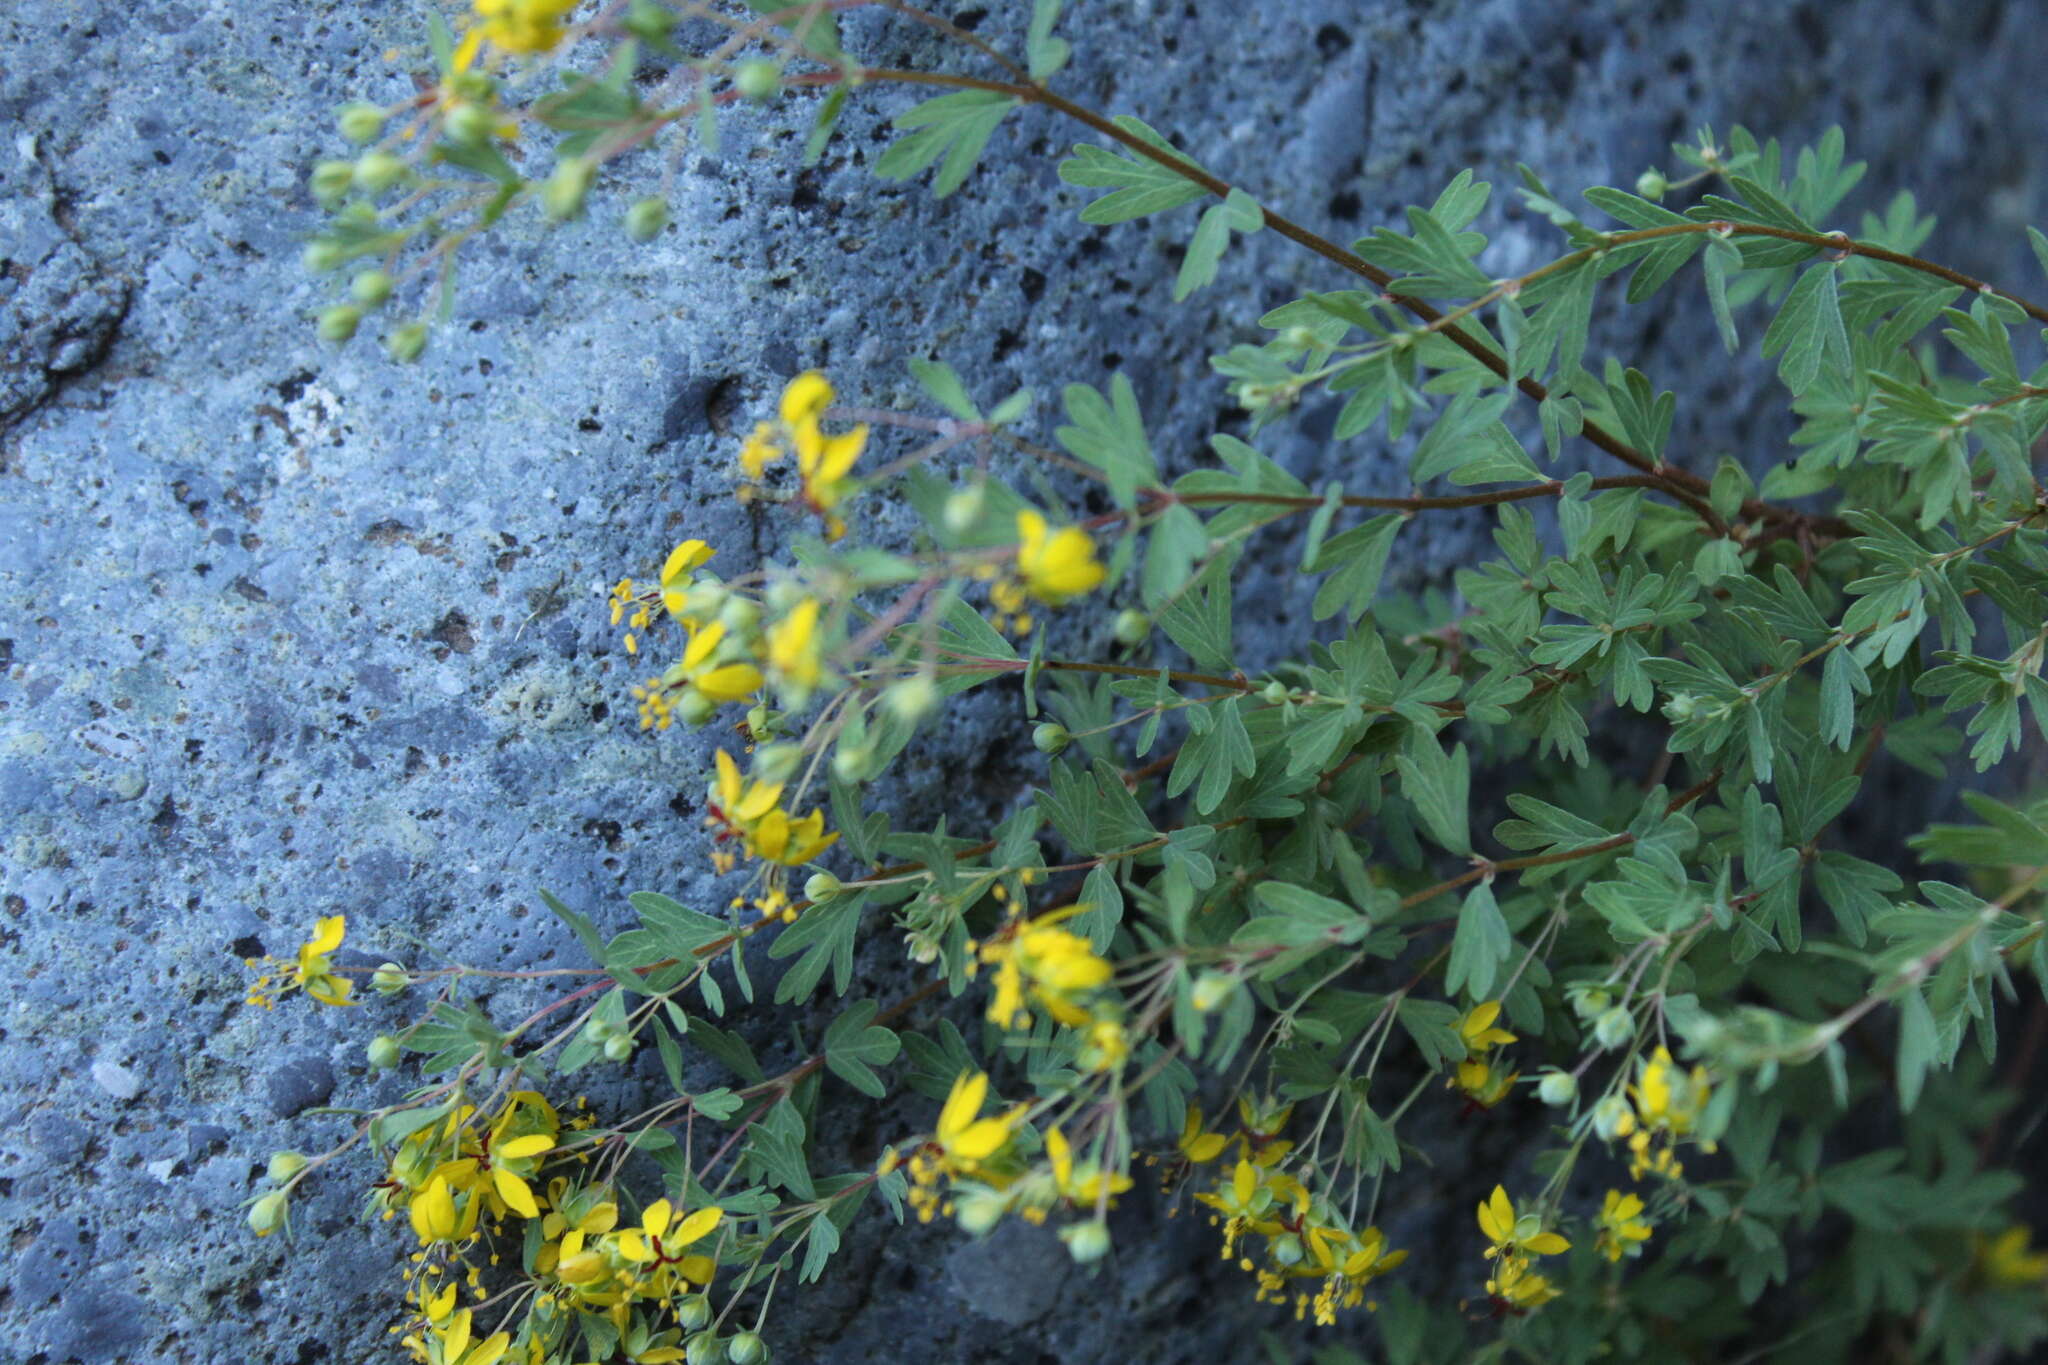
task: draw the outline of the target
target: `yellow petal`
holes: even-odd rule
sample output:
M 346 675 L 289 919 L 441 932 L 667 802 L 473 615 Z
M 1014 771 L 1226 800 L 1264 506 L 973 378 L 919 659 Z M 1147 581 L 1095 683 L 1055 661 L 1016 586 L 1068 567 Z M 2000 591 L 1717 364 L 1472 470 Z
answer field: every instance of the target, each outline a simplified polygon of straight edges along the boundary
M 808 421 L 814 422 L 831 404 L 835 395 L 832 386 L 822 373 L 812 370 L 798 375 L 785 386 L 780 399 L 779 414 L 784 423 L 793 427 Z
M 698 1241 L 713 1230 L 721 1220 L 724 1211 L 714 1205 L 694 1212 L 684 1219 L 666 1240 L 669 1245 L 677 1248 L 686 1247 Z
M 985 1099 L 988 1087 L 988 1076 L 984 1073 L 963 1074 L 956 1079 L 943 1108 L 937 1124 L 937 1132 L 942 1140 L 965 1129 L 979 1111 Z
M 715 553 L 703 540 L 684 540 L 674 548 L 665 562 L 660 575 L 660 582 L 664 588 L 706 563 Z
M 977 1161 L 992 1155 L 1003 1147 L 1009 1136 L 1011 1126 L 1002 1119 L 988 1118 L 976 1121 L 954 1137 L 947 1145 L 954 1154 L 966 1160 Z
M 493 1185 L 499 1196 L 509 1208 L 527 1219 L 539 1217 L 539 1209 L 530 1188 L 525 1180 L 500 1164 L 492 1168 Z
M 643 1226 L 647 1235 L 652 1238 L 658 1239 L 662 1238 L 672 1218 L 673 1208 L 668 1200 L 662 1199 L 648 1206 L 643 1214 Z
M 1512 1240 L 1515 1217 L 1512 1205 L 1503 1187 L 1497 1185 L 1489 1199 L 1478 1206 L 1478 1222 L 1482 1231 L 1494 1244 L 1502 1244 Z
M 530 1134 L 499 1144 L 494 1150 L 494 1154 L 498 1159 L 517 1160 L 533 1156 L 551 1150 L 555 1144 L 554 1138 L 546 1134 Z
M 345 934 L 345 916 L 337 915 L 320 919 L 317 923 L 314 937 L 307 946 L 311 952 L 321 954 L 331 953 L 341 945 Z
M 1569 1249 L 1570 1243 L 1557 1233 L 1542 1233 L 1521 1243 L 1524 1249 L 1536 1255 L 1557 1255 Z
M 760 689 L 764 680 L 760 671 L 752 664 L 738 663 L 719 667 L 697 677 L 693 682 L 698 691 L 715 702 L 728 703 L 746 699 Z

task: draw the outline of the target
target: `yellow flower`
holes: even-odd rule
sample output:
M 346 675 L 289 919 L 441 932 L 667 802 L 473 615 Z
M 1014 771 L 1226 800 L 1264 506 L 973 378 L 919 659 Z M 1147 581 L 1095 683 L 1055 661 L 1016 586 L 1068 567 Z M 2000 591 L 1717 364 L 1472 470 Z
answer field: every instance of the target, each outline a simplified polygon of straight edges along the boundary
M 534 55 L 550 51 L 560 43 L 564 32 L 563 20 L 580 0 L 472 0 L 473 20 L 454 58 L 457 71 L 466 69 L 484 44 L 521 55 Z
M 1031 1022 L 1026 998 L 1042 1005 L 1058 1022 L 1071 1028 L 1090 1023 L 1090 1016 L 1074 999 L 1108 985 L 1114 973 L 1111 965 L 1095 953 L 1089 939 L 1058 927 L 1058 922 L 1086 909 L 1084 905 L 1072 905 L 1020 925 L 1006 938 L 995 939 L 980 947 L 980 961 L 995 966 L 994 992 L 986 1018 L 1006 1028 L 1024 1028 Z
M 1704 1067 L 1695 1066 L 1689 1074 L 1678 1068 L 1667 1048 L 1659 1046 L 1648 1060 L 1641 1063 L 1637 1082 L 1631 1089 L 1642 1126 L 1680 1137 L 1691 1135 L 1711 1096 L 1710 1080 Z
M 935 1127 L 935 1140 L 949 1168 L 959 1174 L 975 1174 L 1009 1142 L 1019 1116 L 1018 1110 L 1002 1116 L 980 1117 L 979 1112 L 987 1094 L 989 1079 L 986 1073 L 961 1073 L 953 1084 Z
M 1078 1205 L 1097 1205 L 1132 1188 L 1130 1176 L 1120 1173 L 1105 1175 L 1094 1161 L 1083 1162 L 1077 1169 L 1070 1146 L 1060 1128 L 1054 1127 L 1047 1132 L 1045 1142 L 1055 1185 L 1061 1196 Z
M 870 428 L 863 423 L 840 435 L 825 434 L 820 424 L 835 395 L 830 383 L 819 371 L 807 371 L 790 380 L 781 394 L 777 424 L 758 423 L 743 445 L 739 460 L 749 478 L 759 482 L 768 466 L 794 447 L 804 503 L 825 519 L 828 539 L 837 539 L 845 530 L 836 510 L 856 486 L 848 476 L 865 447 Z
M 770 424 L 763 422 L 756 425 L 743 445 L 739 459 L 749 478 L 758 481 L 763 478 L 767 465 L 780 458 L 785 452 L 775 438 L 775 430 Z
M 1478 1225 L 1491 1244 L 1484 1254 L 1490 1259 L 1496 1256 L 1511 1260 L 1530 1255 L 1554 1255 L 1569 1249 L 1570 1243 L 1560 1235 L 1542 1230 L 1541 1222 L 1534 1214 L 1518 1218 L 1504 1187 L 1497 1185 L 1489 1198 L 1478 1206 Z
M 704 541 L 691 539 L 679 543 L 669 555 L 662 568 L 659 581 L 663 604 L 672 615 L 686 624 L 695 624 L 684 619 L 685 603 L 694 570 L 706 563 L 716 553 Z
M 1528 1260 L 1517 1258 L 1503 1262 L 1497 1274 L 1487 1282 L 1488 1293 L 1500 1300 L 1512 1311 L 1522 1313 L 1538 1308 L 1558 1297 L 1561 1293 L 1547 1277 L 1530 1270 Z
M 1106 1072 L 1121 1066 L 1128 1058 L 1130 1049 L 1128 1035 L 1121 1021 L 1113 1017 L 1098 1017 L 1088 1025 L 1085 1042 L 1077 1059 L 1084 1068 L 1092 1072 Z
M 1597 1222 L 1598 1232 L 1596 1247 L 1610 1262 L 1618 1262 L 1625 1256 L 1639 1256 L 1642 1244 L 1652 1235 L 1652 1226 L 1640 1216 L 1644 1210 L 1644 1203 L 1638 1196 L 1609 1189 L 1606 1194 Z
M 353 982 L 334 976 L 328 956 L 341 946 L 345 933 L 345 915 L 323 917 L 317 922 L 313 938 L 299 948 L 292 981 L 314 999 L 332 1006 L 350 1006 Z
M 1106 568 L 1095 558 L 1093 541 L 1086 531 L 1072 525 L 1052 534 L 1044 516 L 1028 508 L 1017 513 L 1018 550 L 1016 567 L 1024 589 L 1030 596 L 1055 607 L 1098 587 L 1106 576 Z
M 2014 1225 L 1988 1241 L 1978 1237 L 1975 1243 L 1976 1268 L 1993 1287 L 2001 1289 L 2022 1289 L 2037 1288 L 2048 1282 L 2048 1252 L 2030 1250 L 2030 1229 L 2024 1225 Z
M 1183 1159 L 1194 1164 L 1206 1163 L 1220 1155 L 1229 1141 L 1222 1133 L 1203 1131 L 1203 1117 L 1199 1106 L 1190 1104 L 1177 1146 Z
M 779 806 L 765 813 L 755 825 L 748 839 L 749 851 L 765 862 L 792 867 L 810 863 L 838 840 L 839 832 L 823 833 L 824 818 L 822 812 L 815 810 L 799 818 L 793 818 Z
M 796 694 L 807 694 L 820 685 L 824 676 L 823 654 L 817 628 L 822 605 L 818 599 L 806 595 L 767 631 L 767 661 L 769 672 L 781 689 Z
M 1501 1003 L 1496 1000 L 1479 1004 L 1463 1017 L 1459 1029 L 1469 1057 L 1482 1057 L 1495 1046 L 1518 1042 L 1518 1037 L 1494 1025 L 1501 1011 Z
M 481 1204 L 476 1198 L 466 1198 L 458 1205 L 446 1176 L 436 1175 L 411 1202 L 409 1211 L 411 1224 L 423 1245 L 466 1240 L 474 1231 Z
M 764 679 L 759 669 L 750 662 L 716 662 L 716 658 L 728 635 L 723 623 L 715 622 L 694 631 L 681 659 L 663 680 L 666 686 L 692 688 L 715 703 L 722 704 L 745 700 L 760 689 Z
M 430 1343 L 426 1358 L 433 1365 L 494 1365 L 504 1357 L 512 1342 L 509 1333 L 501 1331 L 479 1340 L 472 1336 L 472 1310 L 465 1308 L 452 1313 L 444 1322 L 430 1326 Z
M 1490 1109 L 1507 1097 L 1519 1075 L 1519 1071 L 1508 1071 L 1482 1060 L 1468 1058 L 1458 1064 L 1448 1086 L 1464 1093 L 1471 1104 L 1482 1109 Z
M 513 1138 L 492 1148 L 490 1158 L 490 1171 L 494 1192 L 507 1207 L 528 1219 L 540 1217 L 540 1209 L 532 1190 L 525 1177 L 533 1173 L 533 1159 L 550 1151 L 556 1146 L 554 1137 L 543 1132 Z
M 681 1262 L 684 1277 L 700 1283 L 709 1280 L 709 1257 L 682 1257 L 681 1253 L 711 1233 L 722 1219 L 723 1210 L 715 1205 L 703 1208 L 678 1221 L 674 1219 L 674 1209 L 668 1200 L 662 1198 L 644 1209 L 640 1228 L 622 1230 L 616 1234 L 616 1247 L 623 1258 L 639 1264 Z

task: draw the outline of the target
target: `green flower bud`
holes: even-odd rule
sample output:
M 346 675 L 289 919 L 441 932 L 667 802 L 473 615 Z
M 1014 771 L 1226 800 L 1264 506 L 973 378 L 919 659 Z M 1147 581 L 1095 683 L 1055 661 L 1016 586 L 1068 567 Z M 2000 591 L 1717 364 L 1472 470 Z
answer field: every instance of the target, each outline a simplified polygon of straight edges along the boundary
M 270 1235 L 285 1223 L 288 1205 L 287 1197 L 283 1191 L 274 1191 L 255 1200 L 249 1208 L 247 1216 L 248 1227 L 259 1237 Z
M 386 114 L 382 108 L 365 102 L 357 102 L 343 106 L 337 113 L 337 126 L 342 136 L 349 142 L 360 145 L 374 141 L 380 134 L 385 124 Z
M 600 1044 L 611 1038 L 615 1034 L 615 1029 L 611 1022 L 599 1016 L 593 1016 L 585 1024 L 582 1032 L 585 1039 L 590 1042 Z
M 693 583 L 684 595 L 682 615 L 694 621 L 705 622 L 720 617 L 730 593 L 723 583 L 708 580 Z
M 694 688 L 685 691 L 675 709 L 677 714 L 686 724 L 695 727 L 708 723 L 716 714 L 720 704 Z
M 678 21 L 676 15 L 653 0 L 632 0 L 623 24 L 626 29 L 641 40 L 658 45 L 669 40 Z
M 762 746 L 756 750 L 752 767 L 753 775 L 763 782 L 784 783 L 794 775 L 803 760 L 804 750 L 800 744 L 786 741 L 780 741 Z M 760 727 L 754 727 L 758 734 Z
M 607 1059 L 614 1062 L 624 1062 L 632 1056 L 635 1044 L 630 1036 L 615 1033 L 605 1041 L 603 1051 Z
M 1569 1072 L 1551 1071 L 1543 1076 L 1538 1087 L 1539 1098 L 1547 1105 L 1560 1107 L 1571 1104 L 1577 1095 L 1577 1081 Z
M 758 602 L 738 594 L 731 594 L 725 601 L 719 612 L 719 620 L 733 635 L 742 635 L 750 633 L 758 627 L 763 612 Z
M 1114 621 L 1113 632 L 1116 639 L 1127 646 L 1133 646 L 1143 643 L 1150 636 L 1153 624 L 1151 618 L 1143 612 L 1133 609 L 1125 609 L 1118 614 Z
M 355 161 L 352 174 L 355 186 L 371 196 L 378 195 L 398 184 L 409 175 L 410 169 L 403 158 L 389 152 L 373 151 L 364 154 Z
M 339 201 L 354 184 L 355 163 L 338 160 L 326 160 L 316 163 L 309 177 L 309 185 L 316 198 L 323 204 L 331 205 Z
M 352 304 L 337 304 L 324 309 L 318 316 L 316 330 L 321 340 L 337 343 L 346 342 L 354 336 L 362 317 L 362 309 Z
M 913 725 L 928 716 L 939 707 L 940 698 L 937 687 L 929 678 L 918 675 L 895 682 L 884 694 L 884 702 L 896 717 Z
M 475 103 L 459 103 L 447 112 L 443 124 L 443 130 L 448 140 L 460 146 L 471 147 L 484 145 L 494 139 L 496 119 L 486 106 Z
M 316 240 L 307 244 L 301 255 L 302 264 L 310 271 L 317 273 L 326 273 L 338 269 L 347 259 L 347 251 L 337 243 L 324 240 Z
M 387 997 L 403 993 L 410 986 L 409 975 L 400 964 L 387 961 L 379 966 L 372 975 L 370 984 L 375 991 Z
M 1674 723 L 1682 724 L 1695 718 L 1698 712 L 1699 705 L 1698 698 L 1689 693 L 1679 693 L 1670 697 L 1662 709 L 1666 718 Z
M 843 888 L 843 883 L 835 876 L 828 872 L 817 872 L 808 878 L 804 886 L 804 897 L 815 903 L 822 903 L 830 900 L 839 894 Z
M 547 216 L 558 223 L 581 215 L 595 172 L 594 162 L 580 157 L 561 160 L 542 186 L 541 202 Z
M 461 100 L 488 105 L 494 102 L 497 92 L 497 87 L 490 77 L 481 70 L 472 69 L 459 74 L 453 81 L 451 87 L 455 95 Z
M 1237 989 L 1238 982 L 1236 977 L 1228 973 L 1212 970 L 1203 972 L 1194 982 L 1191 992 L 1190 1002 L 1197 1011 L 1206 1013 L 1225 1002 Z
M 386 338 L 386 348 L 392 358 L 401 363 L 410 363 L 418 360 L 426 348 L 428 340 L 428 330 L 424 324 L 416 322 L 403 325 L 393 330 Z
M 1297 324 L 1283 330 L 1278 339 L 1283 346 L 1293 351 L 1305 351 L 1317 345 L 1319 339 L 1312 329 Z
M 782 74 L 779 66 L 769 61 L 756 59 L 742 62 L 735 73 L 734 82 L 736 89 L 747 99 L 760 102 L 771 100 L 780 93 Z
M 1611 996 L 1604 987 L 1593 987 L 1574 992 L 1570 997 L 1573 1010 L 1580 1019 L 1589 1022 L 1605 1011 L 1611 1003 Z
M 394 280 L 388 273 L 380 269 L 370 269 L 357 274 L 350 282 L 350 294 L 355 301 L 367 308 L 374 308 L 382 305 L 390 296 L 394 287 Z
M 379 1070 L 389 1070 L 397 1067 L 401 1059 L 401 1046 L 395 1038 L 389 1035 L 378 1035 L 370 1041 L 366 1049 L 366 1057 L 372 1067 Z
M 1059 1234 L 1075 1263 L 1088 1264 L 1101 1259 L 1111 1250 L 1112 1242 L 1107 1226 L 1097 1219 L 1074 1224 L 1061 1229 Z
M 1659 170 L 1652 168 L 1643 172 L 1636 180 L 1635 189 L 1637 194 L 1652 201 L 1661 201 L 1669 188 L 1668 180 Z
M 712 1333 L 706 1332 L 690 1338 L 685 1346 L 685 1365 L 724 1365 L 728 1359 L 724 1343 Z
M 951 534 L 962 535 L 974 526 L 981 516 L 985 501 L 985 490 L 981 484 L 977 483 L 951 493 L 943 505 L 942 520 L 945 529 Z
M 1299 1263 L 1305 1255 L 1305 1250 L 1299 1238 L 1292 1234 L 1284 1234 L 1269 1240 L 1269 1249 L 1275 1261 L 1284 1266 L 1291 1266 Z
M 873 755 L 871 749 L 864 745 L 841 747 L 835 751 L 832 764 L 834 774 L 844 781 L 855 783 L 862 781 L 868 776 Z
M 761 1336 L 751 1331 L 744 1331 L 731 1338 L 727 1345 L 727 1356 L 732 1365 L 766 1365 L 771 1355 L 768 1345 Z
M 1594 1132 L 1603 1140 L 1611 1140 L 1632 1130 L 1634 1126 L 1634 1116 L 1627 1101 L 1621 1097 L 1611 1095 L 1598 1102 L 1592 1112 Z
M 676 1301 L 673 1314 L 679 1326 L 686 1332 L 699 1332 L 709 1324 L 714 1315 L 712 1305 L 705 1294 L 690 1294 Z
M 1268 682 L 1261 692 L 1261 696 L 1267 703 L 1277 705 L 1286 702 L 1290 694 L 1288 688 L 1276 678 Z
M 670 223 L 670 212 L 667 204 L 662 198 L 650 196 L 638 200 L 628 209 L 625 219 L 626 230 L 631 241 L 645 243 L 657 235 Z
M 1595 1039 L 1603 1049 L 1615 1049 L 1631 1038 L 1635 1030 L 1635 1024 L 1631 1013 L 1625 1008 L 1614 1006 L 1603 1012 L 1596 1020 L 1594 1026 Z
M 1048 755 L 1058 755 L 1068 747 L 1072 738 L 1070 732 L 1063 726 L 1053 722 L 1044 722 L 1034 728 L 1032 739 L 1035 748 Z
M 274 1184 L 283 1184 L 309 1166 L 309 1158 L 296 1151 L 285 1150 L 272 1153 L 266 1169 L 266 1178 Z
M 982 1236 L 993 1230 L 1009 1209 L 1010 1199 L 1007 1194 L 979 1185 L 964 1185 L 956 1189 L 954 1200 L 956 1221 L 963 1231 L 972 1236 Z

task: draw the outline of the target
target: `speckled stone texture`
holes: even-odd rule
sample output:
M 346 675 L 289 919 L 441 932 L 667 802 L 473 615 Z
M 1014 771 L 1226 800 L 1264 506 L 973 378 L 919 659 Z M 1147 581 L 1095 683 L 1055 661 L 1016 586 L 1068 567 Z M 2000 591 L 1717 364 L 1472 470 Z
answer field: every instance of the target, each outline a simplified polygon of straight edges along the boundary
M 1178 310 L 1166 298 L 1193 210 L 1116 230 L 1081 227 L 1049 157 L 1077 131 L 1025 110 L 997 136 L 989 169 L 948 203 L 866 173 L 903 91 L 864 94 L 823 167 L 796 168 L 805 104 L 732 118 L 717 155 L 685 154 L 673 228 L 644 249 L 622 239 L 623 193 L 602 193 L 593 219 L 550 236 L 522 222 L 466 262 L 457 318 L 418 368 L 393 368 L 373 345 L 319 346 L 306 321 L 325 296 L 296 260 L 317 215 L 301 186 L 340 101 L 408 91 L 429 1 L 14 0 L 0 21 L 0 584 L 0 1113 L 0 1225 L 13 1252 L 0 1305 L 0 1358 L 14 1363 L 391 1360 L 389 1285 L 405 1251 L 398 1230 L 358 1220 L 360 1166 L 321 1181 L 296 1205 L 294 1238 L 251 1239 L 240 1211 L 272 1149 L 334 1141 L 346 1120 L 294 1114 L 391 1097 L 399 1083 L 367 1075 L 361 1046 L 396 1010 L 247 1009 L 242 956 L 291 952 L 315 916 L 345 911 L 365 961 L 541 965 L 578 959 L 534 894 L 544 886 L 613 927 L 637 888 L 716 907 L 698 809 L 713 735 L 639 736 L 601 588 L 686 533 L 709 537 L 729 570 L 784 552 L 789 522 L 730 501 L 731 437 L 800 365 L 826 364 L 851 403 L 911 403 L 901 356 L 943 354 L 984 398 L 1130 371 L 1163 453 L 1181 467 L 1211 429 L 1243 430 L 1204 361 L 1298 289 L 1343 283 L 1268 233 L 1228 258 L 1221 282 Z M 1879 186 L 1911 185 L 1945 220 L 1931 250 L 1966 269 L 2033 286 L 2019 225 L 2042 214 L 2043 117 L 2034 6 L 1963 0 L 1810 4 L 1482 0 L 1161 4 L 1073 4 L 1076 59 L 1061 88 L 1108 111 L 1137 113 L 1276 206 L 1342 238 L 1368 230 L 1469 164 L 1500 185 L 1524 159 L 1561 187 L 1633 176 L 1702 120 L 1807 138 L 1839 120 Z M 1115 1261 L 1097 1275 L 1071 1269 L 1048 1233 L 1010 1227 L 986 1243 L 864 1219 L 826 1283 L 777 1299 L 781 1360 L 1062 1363 L 1248 1360 L 1266 1316 L 1217 1267 L 1201 1228 L 1130 1200 Z M 983 830 L 1034 778 L 1014 693 L 992 692 L 916 749 L 893 783 L 900 811 Z M 1781 433 L 1751 423 L 1758 371 L 1685 384 L 1678 452 L 1702 470 L 1724 449 L 1768 460 Z M 1260 442 L 1304 476 L 1392 492 L 1403 466 L 1372 437 L 1335 447 L 1317 410 Z M 1700 353 L 1721 370 L 1702 307 L 1675 320 L 1621 319 L 1612 336 L 1665 380 Z M 1247 652 L 1275 649 L 1305 621 L 1287 553 L 1248 565 Z M 1485 534 L 1478 517 L 1413 527 L 1396 577 L 1411 587 L 1444 580 Z M 820 1142 L 850 1164 L 930 1114 L 846 1103 Z M 1470 1199 L 1418 1169 L 1387 1208 L 1406 1242 Z M 1551 249 L 1546 228 L 1497 202 L 1490 268 L 1505 274 Z M 885 62 L 931 61 L 927 35 L 862 14 L 848 25 Z M 864 962 L 859 990 L 887 1000 L 913 978 L 891 952 Z M 1027 5 L 961 15 L 1014 47 Z M 772 1059 L 795 1055 L 786 1014 L 747 1023 Z

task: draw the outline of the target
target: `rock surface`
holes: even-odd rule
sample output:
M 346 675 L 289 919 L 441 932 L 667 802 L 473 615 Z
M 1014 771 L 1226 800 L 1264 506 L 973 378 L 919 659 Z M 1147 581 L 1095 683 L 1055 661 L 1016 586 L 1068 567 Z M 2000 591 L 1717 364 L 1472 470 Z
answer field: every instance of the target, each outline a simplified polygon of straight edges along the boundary
M 602 615 L 603 583 L 649 566 L 680 533 L 711 538 L 726 568 L 779 552 L 788 523 L 729 501 L 730 424 L 751 419 L 800 365 L 827 365 L 850 402 L 909 404 L 901 356 L 940 353 L 985 397 L 1130 371 L 1162 452 L 1189 452 L 1215 426 L 1242 429 L 1203 362 L 1295 290 L 1339 282 L 1267 233 L 1227 259 L 1220 284 L 1173 312 L 1166 300 L 1190 216 L 1108 230 L 1080 226 L 1046 155 L 1077 134 L 1027 110 L 998 135 L 992 165 L 953 201 L 871 179 L 878 119 L 909 101 L 876 91 L 817 172 L 795 166 L 802 107 L 734 118 L 717 155 L 686 154 L 671 231 L 637 249 L 616 228 L 625 193 L 553 238 L 519 225 L 466 262 L 456 319 L 417 368 L 317 344 L 305 319 L 327 297 L 296 260 L 317 216 L 301 186 L 342 100 L 405 93 L 431 3 L 17 0 L 0 22 L 0 457 L 0 941 L 10 985 L 0 1024 L 0 1224 L 15 1252 L 0 1309 L 0 1358 L 27 1363 L 262 1360 L 328 1365 L 383 1359 L 400 1238 L 356 1217 L 359 1187 L 338 1175 L 296 1202 L 293 1237 L 250 1238 L 241 1218 L 270 1151 L 334 1141 L 347 1121 L 302 1111 L 396 1094 L 362 1062 L 362 1044 L 395 1010 L 250 1009 L 242 958 L 291 953 L 316 916 L 344 911 L 366 959 L 537 965 L 578 960 L 537 887 L 616 925 L 631 889 L 719 905 L 697 819 L 712 736 L 640 737 L 622 693 L 634 675 Z M 1364 233 L 1469 164 L 1500 185 L 1526 160 L 1559 188 L 1632 177 L 1701 121 L 1804 138 L 1840 121 L 1877 187 L 1912 186 L 1945 221 L 1930 251 L 1965 269 L 2035 288 L 2020 224 L 2047 218 L 2032 6 L 1980 0 L 1594 5 L 1526 0 L 1202 5 L 1139 0 L 1070 6 L 1077 56 L 1062 89 L 1175 134 L 1206 164 L 1334 237 Z M 1138 1200 L 1113 1267 L 1090 1276 L 1027 1228 L 969 1247 L 953 1231 L 862 1223 L 827 1283 L 777 1301 L 782 1360 L 1044 1362 L 1242 1360 L 1266 1320 L 1188 1218 L 1161 1226 Z M 991 696 L 914 753 L 898 780 L 907 809 L 983 829 L 1034 776 L 1012 696 Z M 1768 458 L 1774 439 L 1747 420 L 1761 376 L 1742 371 L 1687 396 L 1677 448 L 1704 470 L 1722 449 Z M 1371 438 L 1329 448 L 1314 414 L 1260 442 L 1303 475 L 1396 491 L 1402 465 Z M 1406 583 L 1440 582 L 1485 534 L 1479 519 L 1418 526 L 1404 541 Z M 1655 367 L 1709 346 L 1703 308 L 1663 326 L 1633 315 L 1615 335 Z M 1246 648 L 1301 619 L 1285 556 L 1249 568 L 1271 607 Z M 1549 249 L 1545 231 L 1496 201 L 1494 270 L 1509 271 Z M 1024 6 L 969 10 L 991 40 L 1015 44 Z M 851 1161 L 871 1160 L 888 1127 L 826 1134 Z M 890 60 L 928 60 L 924 37 L 895 26 L 878 47 Z M 906 972 L 878 959 L 860 988 L 887 999 Z M 1465 1205 L 1464 1192 L 1415 1189 L 1407 1206 Z

